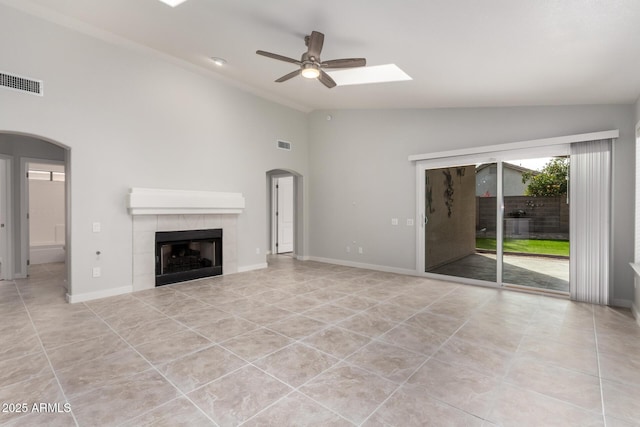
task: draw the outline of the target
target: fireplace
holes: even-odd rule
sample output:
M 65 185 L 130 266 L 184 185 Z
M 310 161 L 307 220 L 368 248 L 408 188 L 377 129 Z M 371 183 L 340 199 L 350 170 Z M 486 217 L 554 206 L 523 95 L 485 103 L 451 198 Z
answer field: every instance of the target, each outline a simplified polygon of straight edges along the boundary
M 210 229 L 206 230 L 155 232 L 155 254 L 156 266 L 155 285 L 158 286 L 222 274 L 222 260 L 223 256 L 222 249 L 222 229 Z

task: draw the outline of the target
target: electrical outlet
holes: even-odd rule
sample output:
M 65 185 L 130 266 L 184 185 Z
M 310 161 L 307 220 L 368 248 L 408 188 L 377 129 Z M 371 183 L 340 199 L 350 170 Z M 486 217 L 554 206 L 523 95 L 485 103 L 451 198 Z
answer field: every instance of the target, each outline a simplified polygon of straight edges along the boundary
M 363 254 L 363 248 L 361 247 L 358 248 L 358 253 L 361 254 Z
M 398 218 L 392 218 L 391 221 L 391 225 L 396 226 L 398 225 Z
M 101 276 L 101 268 L 99 267 L 93 267 L 92 275 L 95 279 L 96 278 Z
M 414 224 L 414 220 L 412 218 L 408 218 L 406 221 L 406 225 L 409 226 L 413 226 Z
M 101 232 L 101 223 L 97 222 L 94 222 L 92 225 L 93 232 L 96 233 Z
M 258 248 L 260 247 L 256 248 L 256 254 L 260 254 L 260 248 Z

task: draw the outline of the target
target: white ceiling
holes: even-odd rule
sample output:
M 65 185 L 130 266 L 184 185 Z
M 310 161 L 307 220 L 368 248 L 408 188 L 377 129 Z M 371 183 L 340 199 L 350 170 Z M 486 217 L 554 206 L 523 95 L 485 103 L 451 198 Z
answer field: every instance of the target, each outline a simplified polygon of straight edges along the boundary
M 634 103 L 640 93 L 640 0 L 360 0 L 189 0 L 173 9 L 156 0 L 1 0 L 17 7 L 78 26 L 78 21 L 207 69 L 253 92 L 304 109 L 467 107 L 609 103 Z M 395 63 L 414 79 L 406 82 L 326 88 L 320 83 L 298 77 L 284 83 L 274 83 L 275 79 L 295 69 L 294 65 L 256 55 L 254 51 L 261 49 L 298 59 L 306 49 L 303 38 L 313 30 L 325 33 L 323 60 L 351 57 L 366 57 L 369 65 Z M 225 58 L 228 63 L 221 69 L 208 60 L 213 56 Z

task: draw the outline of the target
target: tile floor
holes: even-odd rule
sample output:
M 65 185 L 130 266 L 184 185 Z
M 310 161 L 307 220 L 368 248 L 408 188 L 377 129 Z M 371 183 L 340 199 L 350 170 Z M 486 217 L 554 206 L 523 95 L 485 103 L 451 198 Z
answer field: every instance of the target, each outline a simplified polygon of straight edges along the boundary
M 33 266 L 31 279 L 0 283 L 0 405 L 0 424 L 11 426 L 101 426 L 106 425 L 153 426 L 313 426 L 640 426 L 640 329 L 628 311 L 588 305 L 548 297 L 469 286 L 279 257 L 272 260 L 269 269 L 162 287 L 138 293 L 71 305 L 65 303 L 62 287 L 63 265 Z M 34 402 L 53 404 L 41 412 L 32 411 Z M 27 412 L 16 412 L 15 404 L 27 403 Z

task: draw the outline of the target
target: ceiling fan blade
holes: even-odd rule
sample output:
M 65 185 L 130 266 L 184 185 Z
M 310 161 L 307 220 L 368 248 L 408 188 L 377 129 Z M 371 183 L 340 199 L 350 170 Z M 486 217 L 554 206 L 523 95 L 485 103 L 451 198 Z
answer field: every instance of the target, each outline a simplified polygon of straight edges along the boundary
M 329 60 L 321 63 L 321 66 L 325 68 L 343 68 L 362 67 L 366 65 L 366 58 L 346 58 L 344 59 Z
M 328 88 L 332 88 L 336 86 L 336 82 L 325 72 L 322 70 L 320 70 L 320 74 L 318 78 L 318 80 Z
M 278 83 L 286 81 L 300 74 L 300 70 L 296 70 L 283 76 L 276 80 L 275 81 L 275 82 L 279 82 Z
M 260 50 L 256 50 L 256 54 L 282 61 L 292 63 L 297 65 L 301 65 L 301 62 L 297 60 L 291 58 L 276 54 Z
M 323 46 L 324 38 L 324 34 L 316 31 L 312 31 L 311 35 L 309 36 L 308 43 L 308 55 L 315 58 L 317 60 L 319 59 Z

